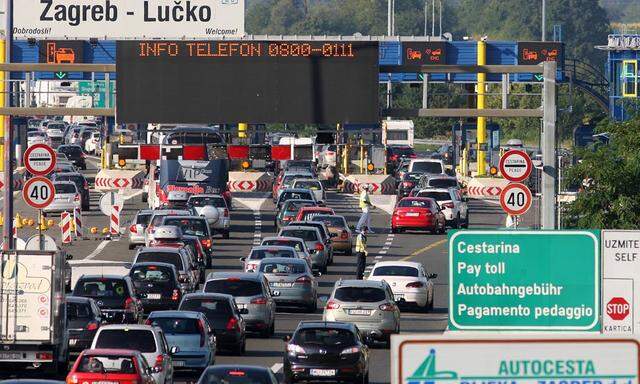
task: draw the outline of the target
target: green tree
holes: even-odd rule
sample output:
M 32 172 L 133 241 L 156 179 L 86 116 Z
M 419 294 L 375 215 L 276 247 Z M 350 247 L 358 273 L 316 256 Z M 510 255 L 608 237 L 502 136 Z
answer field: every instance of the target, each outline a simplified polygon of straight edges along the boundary
M 580 162 L 568 169 L 566 176 L 566 182 L 572 185 L 582 185 L 584 179 L 594 180 L 578 195 L 576 200 L 568 205 L 564 214 L 567 226 L 579 228 L 628 229 L 640 229 L 640 156 L 640 117 L 626 122 L 618 123 L 606 121 L 600 124 L 597 129 L 600 132 L 608 132 L 610 136 L 609 145 L 598 145 L 581 153 L 582 158 Z

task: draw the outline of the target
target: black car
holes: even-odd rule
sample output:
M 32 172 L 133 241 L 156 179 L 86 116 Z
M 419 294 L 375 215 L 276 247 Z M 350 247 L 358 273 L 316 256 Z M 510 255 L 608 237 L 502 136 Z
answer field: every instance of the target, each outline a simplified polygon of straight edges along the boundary
M 59 173 L 52 174 L 52 181 L 71 181 L 76 185 L 77 189 L 81 196 L 81 209 L 84 211 L 88 211 L 90 208 L 90 197 L 89 186 L 88 182 L 84 176 L 80 173 L 74 172 L 63 172 Z
M 182 297 L 182 293 L 178 279 L 178 273 L 174 265 L 160 262 L 143 262 L 134 264 L 131 268 L 129 275 L 133 283 L 136 293 L 140 298 L 144 312 L 147 313 L 158 310 L 176 310 L 180 303 Z
M 409 196 L 410 193 L 414 188 L 418 186 L 420 180 L 423 173 L 415 172 L 405 172 L 402 176 L 399 182 L 397 190 L 398 190 L 398 197 L 400 198 Z
M 213 243 L 211 231 L 206 218 L 199 216 L 171 216 L 167 215 L 162 220 L 161 225 L 171 225 L 179 227 L 184 235 L 197 236 L 200 240 L 201 244 L 208 258 L 213 257 Z M 210 265 L 209 261 L 206 265 Z
M 57 149 L 57 153 L 62 153 L 66 155 L 67 159 L 73 163 L 73 165 L 86 171 L 86 163 L 85 159 L 86 155 L 84 153 L 82 149 L 79 145 L 60 145 Z
M 139 323 L 143 315 L 142 304 L 135 293 L 133 284 L 131 280 L 128 276 L 103 275 L 83 275 L 76 283 L 73 292 L 73 296 L 78 296 L 91 298 L 95 300 L 102 313 L 105 320 L 109 323 Z
M 103 323 L 102 313 L 94 300 L 86 297 L 66 296 L 66 307 L 69 335 L 69 351 L 72 353 L 79 353 L 86 349 L 90 348 L 93 339 L 98 329 Z
M 283 364 L 283 372 L 286 383 L 294 383 L 298 381 L 335 381 L 359 383 L 369 383 L 369 349 L 362 339 L 356 326 L 352 323 L 334 322 L 300 322 L 292 337 L 287 336 L 283 339 L 287 342 Z
M 214 366 L 209 366 L 202 374 L 197 383 L 198 384 L 217 384 L 221 383 L 236 384 L 278 384 L 278 381 L 271 369 L 259 366 L 237 365 L 216 365 Z
M 200 277 L 199 281 L 204 284 L 205 280 L 206 274 L 206 269 L 211 267 L 212 260 L 206 253 L 202 244 L 197 236 L 187 235 L 183 235 L 180 240 L 185 246 L 190 249 L 192 253 L 195 257 L 196 264 L 200 273 Z
M 387 146 L 387 163 L 388 169 L 393 169 L 397 167 L 402 160 L 407 159 L 412 159 L 417 157 L 415 150 L 409 146 Z
M 244 354 L 246 347 L 246 336 L 245 323 L 241 315 L 249 313 L 247 309 L 238 310 L 234 299 L 231 295 L 214 293 L 192 293 L 184 296 L 179 306 L 179 310 L 184 311 L 194 311 L 203 313 L 213 328 L 217 339 L 217 344 L 220 348 L 230 350 L 237 354 Z

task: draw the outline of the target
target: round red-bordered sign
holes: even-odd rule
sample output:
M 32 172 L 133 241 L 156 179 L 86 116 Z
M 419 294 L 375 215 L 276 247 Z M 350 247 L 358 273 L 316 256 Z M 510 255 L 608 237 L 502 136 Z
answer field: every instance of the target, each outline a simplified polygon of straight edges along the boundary
M 519 150 L 508 150 L 501 158 L 499 164 L 500 171 L 503 177 L 509 181 L 516 182 L 521 182 L 528 178 L 532 171 L 533 165 L 529 156 L 525 151 Z
M 516 216 L 524 214 L 530 209 L 532 202 L 532 193 L 526 185 L 519 183 L 508 184 L 501 192 L 500 197 L 500 205 L 507 214 Z
M 28 147 L 23 156 L 23 162 L 28 172 L 35 176 L 44 176 L 49 174 L 54 169 L 56 162 L 56 152 L 48 145 L 39 143 Z
M 53 184 L 48 178 L 38 176 L 40 177 L 34 177 L 28 180 L 23 187 L 22 194 L 24 201 L 33 208 L 40 209 L 47 207 L 53 200 L 55 196 L 55 188 Z

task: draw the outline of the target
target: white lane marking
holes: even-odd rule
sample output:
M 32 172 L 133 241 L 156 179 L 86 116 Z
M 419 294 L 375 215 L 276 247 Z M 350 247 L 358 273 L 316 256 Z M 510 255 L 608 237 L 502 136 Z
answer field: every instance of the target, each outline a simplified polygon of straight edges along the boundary
M 384 243 L 385 246 L 389 246 L 392 245 L 392 241 L 388 241 Z
M 378 253 L 382 255 L 388 254 L 387 253 L 387 251 L 386 250 L 382 250 Z
M 391 238 L 391 239 L 395 238 L 395 234 L 391 233 L 393 234 L 388 234 L 387 238 Z
M 379 256 L 375 256 L 375 259 L 382 259 L 382 256 L 378 255 Z
M 271 368 L 272 372 L 275 374 L 279 372 L 282 369 L 283 365 L 282 363 L 275 363 Z
M 92 259 L 101 253 L 104 248 L 112 241 L 110 240 L 103 240 L 96 248 L 93 252 L 86 257 L 85 258 L 84 260 L 88 260 Z
M 254 233 L 254 237 L 257 238 L 261 237 L 261 233 L 257 232 L 259 233 Z

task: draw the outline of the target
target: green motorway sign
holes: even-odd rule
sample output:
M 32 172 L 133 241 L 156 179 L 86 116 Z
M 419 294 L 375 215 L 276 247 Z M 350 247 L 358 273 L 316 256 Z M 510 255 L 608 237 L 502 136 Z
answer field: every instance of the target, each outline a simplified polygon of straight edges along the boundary
M 600 277 L 599 231 L 471 231 L 463 230 L 449 232 L 450 305 L 449 326 L 451 330 L 530 330 L 599 331 Z
M 78 95 L 84 95 L 93 97 L 93 108 L 105 108 L 105 81 L 96 80 L 98 81 L 78 81 Z M 115 81 L 110 81 L 110 87 L 109 91 L 110 97 L 110 106 L 115 108 L 115 99 L 114 95 Z

